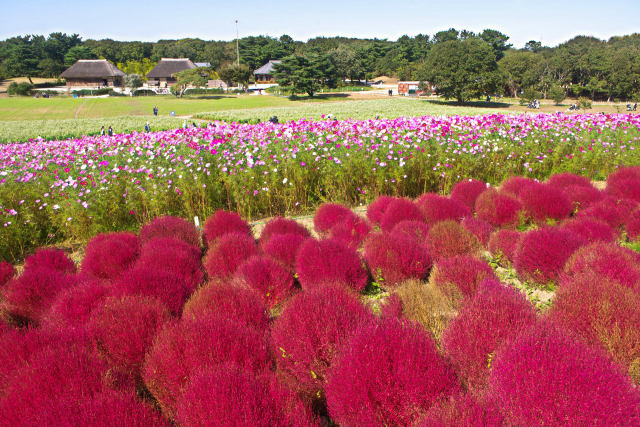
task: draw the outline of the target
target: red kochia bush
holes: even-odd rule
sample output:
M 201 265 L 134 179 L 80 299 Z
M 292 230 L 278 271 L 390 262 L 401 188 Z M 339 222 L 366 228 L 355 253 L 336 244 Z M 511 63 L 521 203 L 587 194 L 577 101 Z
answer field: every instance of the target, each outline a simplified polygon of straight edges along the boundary
M 486 280 L 498 281 L 498 278 L 489 264 L 481 259 L 465 255 L 442 259 L 436 263 L 431 276 L 431 280 L 446 294 L 451 294 L 451 291 L 459 290 L 464 297 L 471 297 L 475 295 L 480 283 Z M 452 285 L 456 286 L 453 290 L 449 287 Z
M 548 178 L 547 184 L 552 187 L 562 190 L 569 187 L 581 186 L 582 187 L 589 187 L 593 188 L 591 183 L 589 179 L 585 177 L 570 173 L 561 173 L 559 174 L 555 174 Z
M 111 233 L 99 234 L 89 240 L 86 246 L 85 253 L 81 266 L 82 271 L 101 279 L 115 279 L 136 261 L 139 255 L 140 243 L 137 235 L 127 232 L 120 232 L 118 233 Z
M 72 274 L 76 273 L 76 266 L 64 251 L 53 248 L 40 248 L 33 254 L 25 258 L 25 262 L 24 269 L 25 271 L 37 268 L 40 269 L 45 269 L 54 270 L 64 274 Z
M 427 193 L 416 199 L 416 204 L 421 211 L 426 221 L 430 226 L 440 221 L 448 220 L 461 221 L 463 217 L 470 215 L 471 209 L 464 204 L 450 198 L 433 193 Z
M 328 233 L 328 235 L 331 239 L 340 240 L 348 246 L 357 250 L 371 230 L 369 223 L 365 220 L 355 215 L 351 217 L 348 217 L 331 227 Z
M 174 418 L 178 399 L 190 376 L 197 371 L 228 362 L 255 371 L 261 371 L 267 368 L 270 361 L 268 344 L 264 333 L 219 316 L 214 316 L 195 320 L 185 319 L 178 323 L 168 325 L 155 337 L 153 345 L 146 357 L 143 369 L 143 378 L 147 387 L 156 399 L 165 414 L 170 418 Z
M 392 228 L 391 234 L 396 235 L 407 237 L 421 245 L 425 245 L 429 229 L 429 226 L 423 221 L 410 220 L 406 220 L 398 223 Z
M 303 243 L 298 252 L 296 262 L 296 268 L 301 286 L 306 290 L 327 284 L 336 284 L 347 287 L 359 292 L 366 287 L 368 279 L 366 271 L 357 252 L 340 241 L 331 239 L 322 240 L 309 239 Z
M 489 399 L 476 400 L 470 393 L 458 393 L 433 405 L 422 420 L 416 425 L 419 427 L 443 427 L 448 426 L 471 427 L 485 427 L 502 426 L 504 423 L 504 418 L 493 402 L 484 402 Z
M 627 233 L 628 238 L 633 241 L 636 241 L 640 235 L 640 210 L 636 209 L 627 220 L 625 223 L 625 229 Z
M 576 233 L 560 227 L 545 227 L 537 230 L 530 231 L 521 238 L 516 249 L 514 266 L 519 277 L 523 280 L 544 284 L 557 279 L 565 263 L 574 251 L 587 242 Z
M 467 206 L 471 210 L 473 211 L 475 206 L 475 202 L 478 196 L 487 189 L 487 184 L 484 182 L 472 179 L 468 179 L 459 182 L 454 185 L 451 191 L 450 197 Z
M 435 343 L 420 326 L 409 323 L 402 323 L 394 319 L 388 319 L 376 324 L 366 326 L 357 331 L 349 342 L 343 346 L 339 356 L 329 372 L 327 386 L 327 400 L 329 412 L 333 420 L 342 425 L 410 425 L 418 420 L 430 406 L 443 396 L 457 390 L 458 383 L 454 373 L 438 353 Z
M 88 320 L 92 309 L 99 304 L 106 296 L 110 294 L 113 290 L 94 279 L 77 285 L 64 290 L 58 293 L 50 308 L 44 317 L 42 323 L 50 327 L 76 327 L 84 325 Z
M 172 238 L 154 238 L 143 245 L 141 250 L 140 257 L 135 266 L 150 269 L 158 269 L 183 278 L 192 288 L 203 282 L 202 262 L 201 261 L 202 252 L 200 248 Z
M 214 316 L 221 316 L 260 331 L 266 331 L 269 325 L 269 318 L 266 306 L 258 292 L 251 288 L 229 284 L 211 282 L 197 290 L 185 304 L 182 318 L 195 320 Z
M 579 211 L 577 215 L 579 217 L 590 217 L 604 221 L 612 227 L 615 228 L 622 227 L 633 211 L 638 207 L 638 203 L 632 200 L 626 199 L 617 199 L 612 197 L 608 197 L 598 202 L 593 204 L 586 209 Z
M 258 291 L 268 308 L 272 309 L 293 295 L 296 290 L 293 275 L 282 265 L 270 258 L 259 256 L 254 256 L 239 266 L 235 276 L 236 280 Z
M 500 192 L 511 195 L 515 197 L 519 197 L 522 190 L 528 186 L 532 184 L 538 183 L 532 179 L 518 176 L 512 176 L 501 183 L 500 188 Z
M 494 228 L 491 224 L 481 219 L 470 216 L 463 219 L 461 225 L 475 236 L 482 245 L 483 247 L 487 245 Z
M 332 286 L 330 287 L 321 287 L 300 293 L 289 301 L 281 314 L 274 322 L 272 328 L 273 351 L 279 372 L 290 387 L 312 400 L 324 397 L 325 376 L 341 346 L 357 328 L 365 323 L 373 321 L 373 316 L 360 302 L 357 297 L 341 287 Z
M 522 206 L 519 201 L 509 196 L 498 193 L 495 189 L 491 188 L 483 192 L 476 200 L 475 210 L 478 218 L 486 221 L 496 227 L 508 227 L 515 228 L 519 222 L 519 217 Z
M 376 198 L 367 208 L 367 218 L 375 224 L 380 225 L 383 216 L 389 204 L 394 200 L 396 200 L 396 198 L 390 196 L 382 195 Z
M 251 235 L 251 230 L 249 224 L 241 218 L 239 214 L 235 212 L 230 212 L 222 210 L 218 210 L 206 220 L 203 226 L 203 231 L 204 239 L 209 247 L 216 243 L 217 239 L 228 233 L 237 233 Z
M 533 308 L 522 293 L 515 289 L 492 281 L 485 281 L 480 286 L 479 290 L 468 303 L 463 305 L 457 316 L 451 320 L 443 334 L 442 345 L 445 353 L 451 361 L 459 377 L 464 380 L 470 390 L 478 391 L 485 386 L 490 370 L 491 359 L 507 338 L 517 335 L 521 331 L 533 325 L 536 320 L 536 314 Z
M 222 366 L 197 373 L 191 378 L 178 403 L 177 418 L 180 424 L 185 427 L 230 426 L 246 427 L 260 426 L 269 427 L 308 426 L 314 424 L 310 415 L 300 401 L 293 397 L 289 399 L 279 389 L 273 389 L 268 379 L 232 365 L 222 365 Z
M 328 232 L 330 228 L 347 218 L 355 215 L 350 209 L 343 205 L 332 203 L 324 203 L 317 208 L 314 217 L 314 226 L 317 232 L 320 234 Z
M 423 214 L 412 200 L 396 198 L 390 202 L 385 210 L 380 222 L 380 226 L 383 231 L 390 232 L 397 223 L 406 220 L 413 220 L 424 221 Z
M 525 425 L 566 426 L 569 421 L 573 425 L 606 426 L 638 425 L 640 421 L 640 393 L 633 386 L 630 379 L 612 362 L 599 352 L 548 326 L 540 325 L 522 333 L 507 344 L 494 358 L 490 380 L 490 394 L 494 395 L 509 425 Z
M 605 222 L 593 218 L 583 217 L 579 217 L 570 220 L 563 224 L 565 228 L 581 236 L 590 243 L 599 242 L 614 242 L 616 239 L 616 232 Z
M 560 189 L 571 202 L 572 206 L 572 210 L 582 210 L 600 201 L 605 197 L 603 192 L 591 186 L 590 187 L 574 185 L 563 188 Z
M 365 242 L 364 249 L 364 257 L 375 280 L 382 279 L 385 287 L 393 287 L 403 281 L 411 278 L 422 279 L 427 275 L 432 264 L 432 260 L 429 253 L 425 247 L 406 236 L 392 233 L 374 233 L 369 236 Z
M 258 255 L 258 249 L 254 239 L 249 235 L 234 232 L 226 234 L 219 238 L 213 246 L 209 248 L 205 258 L 204 265 L 207 272 L 210 278 L 230 279 L 240 265 L 247 259 L 254 255 Z
M 11 279 L 15 276 L 16 272 L 16 271 L 13 265 L 7 262 L 3 261 L 1 262 L 0 263 L 0 287 L 4 285 Z
M 118 370 L 134 377 L 139 376 L 146 351 L 150 348 L 153 338 L 158 330 L 171 318 L 165 306 L 158 299 L 139 296 L 126 296 L 122 297 L 107 298 L 104 302 L 93 310 L 88 323 L 88 327 L 98 351 L 105 357 L 109 364 Z
M 640 177 L 637 178 L 630 178 L 626 179 L 616 180 L 612 182 L 608 182 L 606 187 L 605 192 L 618 198 L 630 199 L 640 203 Z
M 266 224 L 260 235 L 260 243 L 261 247 L 264 243 L 268 242 L 271 237 L 276 235 L 291 234 L 296 234 L 306 238 L 311 236 L 310 232 L 304 226 L 292 219 L 288 219 L 281 217 L 275 217 L 266 223 Z
M 634 166 L 632 167 L 623 167 L 612 173 L 607 177 L 607 185 L 612 185 L 610 184 L 616 185 L 618 182 L 630 179 L 640 179 L 640 166 Z
M 278 234 L 273 236 L 266 242 L 260 241 L 260 247 L 264 254 L 274 259 L 282 264 L 290 271 L 294 272 L 297 253 L 301 245 L 306 239 L 305 237 L 298 234 Z
M 429 231 L 427 238 L 427 246 L 434 260 L 438 260 L 442 258 L 447 258 L 459 255 L 473 255 L 477 254 L 480 248 L 480 244 L 477 238 L 461 225 L 454 221 L 449 220 L 439 222 L 432 226 Z
M 560 190 L 544 184 L 534 183 L 526 186 L 519 192 L 519 199 L 527 215 L 537 222 L 543 222 L 549 219 L 559 220 L 568 217 L 572 211 L 571 201 Z
M 508 262 L 513 262 L 514 260 L 515 253 L 519 240 L 523 234 L 514 230 L 502 229 L 493 233 L 489 239 L 488 248 L 493 255 L 497 255 L 499 252 Z
M 171 216 L 162 216 L 154 219 L 141 228 L 140 233 L 140 240 L 143 245 L 155 238 L 171 238 L 180 240 L 190 245 L 200 247 L 200 236 L 194 224 L 182 218 Z

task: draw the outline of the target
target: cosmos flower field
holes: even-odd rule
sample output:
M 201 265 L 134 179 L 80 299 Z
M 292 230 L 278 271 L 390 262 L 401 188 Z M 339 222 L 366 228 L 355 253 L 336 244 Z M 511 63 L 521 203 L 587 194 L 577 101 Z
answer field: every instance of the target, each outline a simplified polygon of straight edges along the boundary
M 263 123 L 255 125 L 215 122 L 211 127 L 52 141 L 39 140 L 0 145 L 0 255 L 9 260 L 19 260 L 35 246 L 71 239 L 83 241 L 100 232 L 136 229 L 151 218 L 167 214 L 190 218 L 206 218 L 215 210 L 221 208 L 238 212 L 248 219 L 284 214 L 308 213 L 325 201 L 341 202 L 353 206 L 369 203 L 380 194 L 415 197 L 427 191 L 448 192 L 454 183 L 464 178 L 476 178 L 495 185 L 513 174 L 544 179 L 553 173 L 570 172 L 600 180 L 619 166 L 638 163 L 636 146 L 640 137 L 640 118 L 632 115 L 495 115 L 480 116 L 421 117 L 377 120 L 301 120 L 281 124 Z

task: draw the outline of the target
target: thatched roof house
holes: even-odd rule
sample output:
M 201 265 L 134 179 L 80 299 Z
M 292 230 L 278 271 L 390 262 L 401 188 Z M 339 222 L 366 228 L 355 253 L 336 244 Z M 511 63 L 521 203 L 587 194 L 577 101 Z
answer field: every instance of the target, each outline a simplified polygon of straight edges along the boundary
M 158 63 L 146 76 L 148 78 L 147 85 L 165 87 L 172 84 L 177 80 L 171 76 L 181 71 L 196 68 L 196 66 L 192 61 L 187 58 L 162 58 Z
M 281 63 L 281 60 L 270 60 L 269 62 L 254 71 L 255 79 L 256 84 L 274 83 L 275 81 L 273 75 L 274 69 L 274 65 Z
M 67 86 L 109 87 L 122 86 L 122 79 L 126 74 L 114 65 L 105 59 L 89 60 L 80 59 L 61 74 L 61 78 L 65 78 Z

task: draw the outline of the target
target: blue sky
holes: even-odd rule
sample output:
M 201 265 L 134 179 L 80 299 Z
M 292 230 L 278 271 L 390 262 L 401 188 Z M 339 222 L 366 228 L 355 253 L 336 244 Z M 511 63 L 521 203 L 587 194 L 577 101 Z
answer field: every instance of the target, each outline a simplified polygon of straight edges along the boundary
M 379 37 L 394 40 L 403 35 L 430 34 L 452 27 L 477 31 L 487 28 L 497 29 L 510 36 L 515 47 L 521 47 L 530 39 L 538 40 L 549 46 L 554 46 L 577 35 L 591 35 L 605 39 L 611 36 L 640 32 L 640 0 L 583 0 L 563 1 L 541 0 L 496 0 L 474 1 L 469 0 L 431 1 L 328 0 L 311 2 L 251 0 L 237 1 L 162 0 L 150 1 L 112 0 L 105 2 L 70 0 L 63 2 L 36 0 L 4 0 L 0 10 L 0 40 L 15 35 L 34 34 L 48 34 L 56 31 L 79 34 L 84 38 L 154 41 L 160 39 L 196 37 L 208 40 L 232 40 L 235 36 L 234 20 L 238 18 L 240 36 L 288 34 L 298 41 L 317 36 Z

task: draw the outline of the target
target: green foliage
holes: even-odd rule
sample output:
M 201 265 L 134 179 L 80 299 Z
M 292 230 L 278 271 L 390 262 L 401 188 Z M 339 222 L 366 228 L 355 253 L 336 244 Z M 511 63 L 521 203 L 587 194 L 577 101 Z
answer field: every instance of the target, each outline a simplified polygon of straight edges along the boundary
M 172 88 L 173 93 L 182 97 L 189 86 L 196 87 L 201 87 L 207 85 L 208 80 L 218 78 L 218 74 L 211 68 L 207 67 L 199 67 L 192 69 L 188 69 L 174 74 L 173 77 L 177 80 L 175 84 Z
M 224 81 L 231 86 L 234 82 L 242 85 L 247 86 L 252 74 L 250 69 L 248 65 L 244 64 L 236 65 L 238 64 L 228 64 L 218 70 L 218 74 L 220 79 Z
M 136 74 L 142 77 L 142 81 L 147 81 L 146 76 L 157 64 L 156 62 L 152 62 L 149 58 L 143 58 L 139 61 L 133 60 L 126 61 L 125 63 L 117 63 L 117 67 L 125 73 L 128 74 Z
M 127 74 L 124 78 L 124 86 L 133 89 L 135 89 L 142 86 L 143 85 L 143 81 L 142 77 L 138 74 Z
M 592 107 L 592 103 L 590 99 L 584 97 L 580 97 L 578 100 L 578 105 L 582 110 L 591 109 Z
M 555 105 L 560 105 L 564 100 L 566 98 L 564 89 L 557 85 L 555 85 L 550 88 L 548 93 L 548 97 L 553 100 Z
M 34 86 L 32 84 L 24 82 L 20 83 L 12 82 L 7 89 L 7 93 L 10 95 L 27 96 L 32 94 Z
M 81 59 L 97 59 L 98 57 L 94 51 L 90 48 L 86 46 L 79 45 L 73 47 L 66 53 L 64 57 L 65 65 L 68 67 L 72 65 L 77 61 Z
M 538 91 L 531 87 L 525 89 L 522 94 L 520 98 L 520 103 L 523 104 L 529 103 L 536 99 L 539 99 L 541 94 Z
M 290 90 L 292 94 L 300 93 L 305 93 L 312 97 L 319 88 L 323 86 L 335 87 L 336 81 L 336 69 L 327 55 L 313 54 L 308 57 L 297 55 L 287 57 L 283 59 L 281 63 L 274 65 L 274 75 L 276 82 L 286 90 Z

